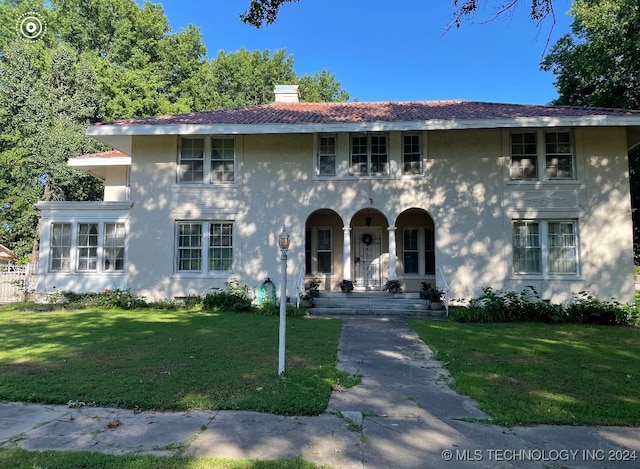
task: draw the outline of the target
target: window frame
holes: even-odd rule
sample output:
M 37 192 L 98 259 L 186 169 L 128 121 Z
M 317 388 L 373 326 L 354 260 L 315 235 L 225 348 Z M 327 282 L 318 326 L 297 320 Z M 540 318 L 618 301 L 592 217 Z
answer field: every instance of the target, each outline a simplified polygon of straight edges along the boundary
M 317 142 L 318 146 L 317 152 L 316 169 L 316 175 L 323 177 L 337 176 L 337 147 L 338 143 L 336 134 L 319 134 Z M 329 140 L 329 139 L 333 140 L 333 144 L 323 144 L 323 140 Z M 333 148 L 333 152 L 326 151 L 331 147 Z M 324 168 L 330 168 L 326 172 Z
M 573 129 L 561 128 L 549 128 L 545 129 L 525 129 L 509 132 L 509 181 L 514 182 L 540 182 L 577 181 L 576 166 L 576 156 L 575 141 Z M 525 136 L 533 136 L 534 142 L 526 141 Z M 523 136 L 522 141 L 513 141 L 516 136 Z M 566 141 L 559 136 L 567 136 Z M 520 147 L 518 151 L 514 151 L 515 147 Z M 531 152 L 533 146 L 535 150 L 535 154 Z M 526 165 L 526 161 L 533 164 Z M 522 174 L 515 174 L 518 170 Z M 550 138 L 555 135 L 554 141 Z M 563 146 L 567 147 L 563 152 Z M 555 158 L 555 164 L 551 164 Z
M 422 135 L 418 132 L 407 132 L 402 134 L 402 174 L 406 176 L 418 176 L 424 173 L 423 165 L 422 146 Z M 407 138 L 412 139 L 417 139 L 417 142 L 411 142 L 407 143 Z M 412 151 L 407 151 L 407 145 L 411 146 Z M 417 151 L 414 151 L 413 145 L 417 146 Z M 406 159 L 409 155 L 413 158 L 410 160 Z M 417 163 L 417 168 L 414 168 L 415 163 Z M 407 165 L 410 165 L 409 170 L 407 170 Z
M 176 183 L 182 185 L 198 185 L 227 186 L 236 184 L 237 176 L 237 140 L 235 136 L 223 135 L 191 136 L 182 134 L 179 138 L 177 157 L 177 164 Z M 185 144 L 190 141 L 202 141 L 202 157 L 194 158 L 188 158 L 183 156 L 183 152 L 186 147 Z M 183 168 L 185 163 L 201 161 L 202 173 L 201 178 L 185 178 Z M 216 158 L 216 150 L 219 148 L 223 151 L 220 154 L 220 158 Z M 218 141 L 224 142 L 222 147 L 217 147 L 214 143 Z M 232 148 L 225 145 L 225 143 L 232 141 Z M 222 170 L 216 167 L 221 164 Z M 228 157 L 230 153 L 234 153 L 232 157 Z M 216 179 L 215 175 L 220 175 L 220 177 Z M 198 171 L 191 169 L 189 172 Z
M 357 177 L 388 177 L 390 174 L 390 153 L 389 149 L 390 141 L 389 134 L 384 132 L 373 132 L 369 133 L 353 133 L 349 135 L 349 175 Z M 374 165 L 377 167 L 382 165 L 384 170 L 374 170 Z M 383 145 L 384 151 L 379 150 Z M 353 151 L 357 148 L 358 151 Z M 357 145 L 355 142 L 357 138 Z
M 72 272 L 72 266 L 73 228 L 73 224 L 69 222 L 55 222 L 51 224 L 49 248 L 49 272 Z M 62 233 L 60 233 L 60 242 L 68 238 L 68 242 L 59 244 L 55 244 L 56 238 L 55 230 L 57 226 L 62 228 Z M 59 268 L 54 268 L 54 262 L 54 261 L 59 260 Z M 54 253 L 57 249 L 61 252 L 61 256 L 54 256 Z M 65 228 L 68 228 L 68 233 L 65 233 Z
M 578 220 L 574 219 L 513 219 L 512 224 L 512 273 L 518 277 L 534 276 L 570 278 L 580 276 L 579 232 Z M 516 230 L 517 226 L 537 226 L 537 233 L 527 231 L 523 234 L 532 240 L 536 237 L 536 242 L 526 242 L 521 248 L 534 255 L 525 256 L 519 255 L 519 249 L 516 245 Z M 540 266 L 536 269 L 518 268 L 519 264 L 533 260 Z M 573 269 L 558 269 L 553 266 L 558 262 L 569 263 Z M 563 227 L 571 226 L 570 233 L 562 230 L 555 232 L 549 227 L 557 225 Z M 560 236 L 562 239 L 560 243 L 554 243 L 553 236 Z
M 120 222 L 104 222 L 103 226 L 102 269 L 103 272 L 124 272 L 126 240 L 126 227 L 124 223 Z M 114 240 L 118 244 L 109 244 L 108 235 L 108 227 L 113 226 L 115 230 Z M 107 265 L 107 261 L 115 266 Z M 122 267 L 118 268 L 118 263 L 120 262 Z M 122 235 L 120 238 L 120 227 Z
M 335 238 L 334 227 L 330 226 L 310 226 L 305 229 L 305 275 L 334 275 Z M 330 271 L 327 272 L 319 270 L 319 252 L 328 253 L 330 265 Z M 319 240 L 319 231 L 329 231 L 330 250 L 320 249 Z
M 174 273 L 178 275 L 215 275 L 222 274 L 227 275 L 233 271 L 235 263 L 234 234 L 235 222 L 231 220 L 176 220 L 175 225 L 174 254 Z M 198 227 L 198 233 L 181 234 L 181 229 L 184 226 Z M 187 237 L 194 238 L 189 241 L 191 245 L 186 245 L 181 246 L 182 242 Z M 190 262 L 197 261 L 196 265 L 182 265 L 182 260 Z M 182 257 L 180 253 L 189 251 L 191 257 Z M 215 268 L 220 262 L 223 268 Z M 216 234 L 216 228 L 220 228 L 220 232 Z

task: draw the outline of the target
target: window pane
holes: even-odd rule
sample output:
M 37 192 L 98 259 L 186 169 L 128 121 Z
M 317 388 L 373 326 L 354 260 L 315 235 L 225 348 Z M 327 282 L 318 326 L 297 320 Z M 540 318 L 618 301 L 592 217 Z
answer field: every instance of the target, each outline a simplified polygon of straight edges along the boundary
M 317 270 L 318 273 L 332 273 L 332 233 L 330 229 L 317 229 L 317 257 L 318 261 Z
M 425 230 L 425 274 L 435 274 L 435 242 L 434 231 L 433 227 L 426 227 Z
M 368 164 L 367 141 L 367 136 L 352 136 L 351 157 L 351 174 L 358 175 L 364 175 L 368 174 Z
M 230 223 L 210 223 L 209 250 L 209 271 L 227 271 L 232 270 L 233 264 L 233 225 Z
M 416 134 L 417 135 L 404 135 L 403 140 L 403 172 L 406 174 L 421 174 L 421 169 L 420 136 Z
M 204 170 L 204 139 L 181 138 L 179 169 L 179 182 L 203 182 Z
M 178 271 L 201 271 L 201 251 L 202 225 L 199 223 L 180 223 L 178 226 L 178 247 L 177 245 L 178 267 Z
M 550 273 L 568 274 L 577 274 L 577 260 L 576 239 L 574 231 L 574 222 L 549 222 L 548 226 L 549 256 L 549 269 Z
M 372 174 L 388 174 L 388 160 L 387 149 L 386 136 L 374 136 L 371 137 L 371 170 Z
M 54 223 L 52 227 L 50 249 L 50 258 L 51 260 L 50 271 L 70 271 L 71 230 L 71 224 L 65 223 Z
M 235 149 L 235 140 L 232 138 L 213 138 L 212 141 L 211 166 L 211 183 L 230 183 L 234 181 Z
M 320 175 L 335 175 L 336 173 L 335 167 L 336 155 L 336 146 L 335 137 L 331 136 L 320 136 L 319 141 L 318 170 Z
M 548 179 L 568 179 L 573 178 L 573 153 L 570 132 L 545 132 L 545 139 L 546 163 L 545 174 Z
M 511 154 L 510 175 L 511 179 L 537 179 L 537 153 L 536 132 L 522 132 L 520 133 L 510 133 Z
M 125 228 L 123 223 L 105 223 L 104 244 L 104 254 L 103 269 L 106 271 L 124 271 L 125 233 Z
M 536 222 L 515 222 L 513 226 L 513 237 L 514 273 L 541 273 L 541 254 L 539 230 L 539 224 Z
M 78 259 L 78 271 L 93 271 L 97 270 L 97 257 L 98 235 L 98 223 L 80 223 L 78 226 L 77 249 Z
M 419 263 L 418 240 L 418 228 L 405 228 L 403 231 L 403 251 L 404 271 L 408 274 L 419 274 Z

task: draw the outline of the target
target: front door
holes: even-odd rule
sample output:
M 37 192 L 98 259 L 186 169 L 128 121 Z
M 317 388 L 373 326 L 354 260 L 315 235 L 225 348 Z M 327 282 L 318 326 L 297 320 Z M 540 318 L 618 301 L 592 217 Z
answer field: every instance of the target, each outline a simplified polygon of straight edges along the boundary
M 355 288 L 359 290 L 380 290 L 382 282 L 381 231 L 380 227 L 354 227 L 355 238 L 353 240 L 354 279 L 356 283 Z

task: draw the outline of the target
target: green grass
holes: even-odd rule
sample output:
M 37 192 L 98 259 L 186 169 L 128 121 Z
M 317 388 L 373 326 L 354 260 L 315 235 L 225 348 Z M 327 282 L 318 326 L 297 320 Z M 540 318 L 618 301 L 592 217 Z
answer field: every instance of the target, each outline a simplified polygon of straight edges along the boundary
M 166 457 L 146 455 L 111 455 L 87 452 L 60 452 L 56 451 L 30 452 L 19 449 L 0 449 L 0 467 L 16 469 L 54 468 L 59 469 L 98 468 L 105 469 L 312 469 L 317 468 L 315 464 L 299 459 L 278 460 L 274 461 L 240 460 L 221 459 L 217 458 L 173 457 Z
M 190 311 L 94 309 L 41 311 L 25 311 L 24 306 L 0 308 L 0 400 L 61 404 L 76 401 L 103 406 L 165 410 L 210 409 L 237 409 L 261 411 L 287 415 L 316 415 L 325 411 L 333 386 L 353 386 L 357 380 L 334 368 L 341 324 L 340 320 L 287 319 L 286 373 L 278 377 L 278 318 L 247 314 Z
M 455 380 L 454 389 L 473 398 L 498 424 L 510 425 L 533 424 L 603 425 L 640 426 L 640 327 L 591 326 L 570 324 L 558 325 L 527 323 L 464 324 L 450 322 L 416 321 L 409 322 L 421 338 L 435 353 L 437 359 L 443 361 Z

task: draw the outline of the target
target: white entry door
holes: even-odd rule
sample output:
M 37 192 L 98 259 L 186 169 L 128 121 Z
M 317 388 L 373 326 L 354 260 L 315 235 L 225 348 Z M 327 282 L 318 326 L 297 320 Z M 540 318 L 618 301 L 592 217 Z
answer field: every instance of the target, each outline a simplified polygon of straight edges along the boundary
M 380 290 L 382 283 L 382 266 L 381 231 L 380 227 L 354 227 L 353 252 L 352 258 L 354 262 L 354 273 L 353 277 L 356 283 L 354 287 L 358 290 Z

